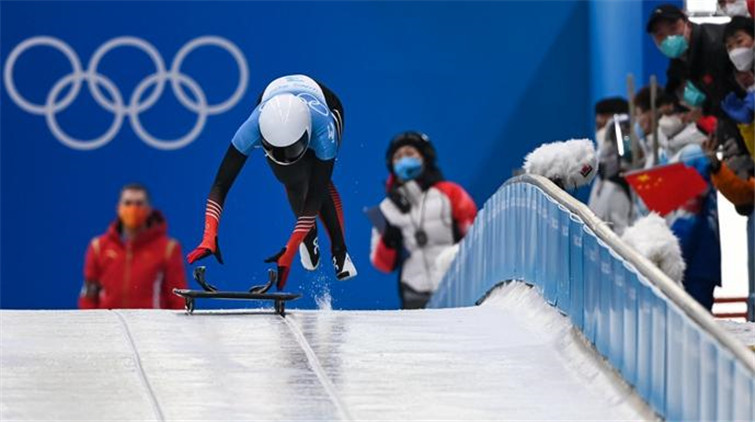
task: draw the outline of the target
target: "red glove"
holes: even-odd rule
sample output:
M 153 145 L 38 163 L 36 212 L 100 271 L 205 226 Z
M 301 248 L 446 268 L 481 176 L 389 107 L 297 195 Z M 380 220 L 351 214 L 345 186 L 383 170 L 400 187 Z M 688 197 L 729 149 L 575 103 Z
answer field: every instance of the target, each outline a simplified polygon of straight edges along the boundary
M 277 279 L 276 286 L 278 290 L 282 290 L 285 285 L 291 265 L 299 246 L 305 237 L 315 225 L 316 216 L 300 216 L 297 220 L 296 226 L 285 247 L 277 254 L 265 260 L 266 263 L 277 263 Z
M 287 279 L 295 253 L 287 253 L 288 248 L 284 247 L 280 252 L 264 261 L 266 263 L 277 263 L 277 274 L 276 287 L 280 292 L 285 286 Z
M 202 241 L 199 246 L 187 255 L 187 260 L 190 265 L 197 261 L 211 255 L 214 255 L 219 263 L 223 264 L 222 256 L 219 248 L 217 232 L 219 221 L 214 214 L 212 214 L 208 211 L 205 218 L 205 227 Z

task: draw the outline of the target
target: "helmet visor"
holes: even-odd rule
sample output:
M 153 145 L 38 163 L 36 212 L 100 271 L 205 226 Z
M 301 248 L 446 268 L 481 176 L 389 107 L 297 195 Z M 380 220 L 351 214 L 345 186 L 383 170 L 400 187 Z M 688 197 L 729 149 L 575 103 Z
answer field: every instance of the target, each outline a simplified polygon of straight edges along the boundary
M 309 141 L 309 132 L 305 130 L 301 137 L 297 141 L 290 145 L 285 147 L 274 147 L 262 137 L 262 146 L 268 158 L 274 162 L 281 165 L 289 165 L 299 160 L 305 153 L 308 147 Z

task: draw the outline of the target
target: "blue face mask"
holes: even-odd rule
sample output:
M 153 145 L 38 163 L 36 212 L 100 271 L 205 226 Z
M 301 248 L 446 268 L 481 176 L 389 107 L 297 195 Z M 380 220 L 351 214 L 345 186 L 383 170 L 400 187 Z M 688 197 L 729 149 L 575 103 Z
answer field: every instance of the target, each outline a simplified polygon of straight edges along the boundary
M 665 38 L 658 46 L 661 52 L 666 56 L 673 59 L 678 58 L 688 49 L 688 43 L 684 36 L 680 35 L 672 35 Z
M 706 99 L 706 95 L 696 87 L 691 82 L 687 81 L 686 85 L 684 90 L 683 97 L 684 102 L 694 107 L 700 107 L 704 103 Z
M 393 168 L 395 173 L 402 181 L 406 181 L 414 179 L 422 173 L 423 169 L 423 163 L 421 159 L 414 157 L 403 157 L 394 163 Z

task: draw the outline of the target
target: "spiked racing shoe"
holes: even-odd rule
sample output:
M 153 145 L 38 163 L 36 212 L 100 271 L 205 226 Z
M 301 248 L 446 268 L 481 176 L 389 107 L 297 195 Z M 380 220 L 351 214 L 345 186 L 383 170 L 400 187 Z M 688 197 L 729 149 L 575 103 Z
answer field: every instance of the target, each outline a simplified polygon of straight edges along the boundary
M 313 271 L 318 268 L 320 261 L 320 251 L 319 242 L 316 229 L 313 228 L 307 235 L 299 246 L 299 253 L 302 266 L 309 271 Z
M 336 276 L 337 280 L 344 281 L 352 278 L 357 275 L 357 271 L 349 255 L 346 251 L 334 253 L 333 259 L 333 263 Z

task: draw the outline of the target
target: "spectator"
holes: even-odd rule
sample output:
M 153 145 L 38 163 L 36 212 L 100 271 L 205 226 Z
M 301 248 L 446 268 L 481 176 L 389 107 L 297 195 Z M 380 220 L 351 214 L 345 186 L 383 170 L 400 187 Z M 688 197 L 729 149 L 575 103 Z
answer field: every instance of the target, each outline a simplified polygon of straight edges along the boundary
M 753 27 L 755 23 L 752 19 L 735 15 L 724 31 L 724 43 L 731 61 L 735 68 L 735 78 L 740 87 L 746 92 L 742 95 L 735 91 L 728 94 L 722 104 L 722 108 L 736 123 L 743 140 L 744 148 L 733 139 L 727 139 L 723 146 L 725 162 L 719 163 L 715 153 L 717 147 L 713 141 L 709 145 L 708 152 L 712 162 L 711 170 L 713 182 L 722 194 L 734 204 L 738 213 L 748 216 L 747 228 L 748 250 L 748 274 L 750 295 L 748 299 L 748 318 L 755 321 L 755 179 L 753 175 L 753 157 L 755 157 L 755 126 L 753 113 L 755 109 L 755 80 L 753 67 L 755 63 L 755 31 Z M 744 153 L 745 148 L 749 154 Z
M 617 115 L 608 122 L 603 145 L 598 151 L 598 176 L 593 187 L 588 203 L 589 208 L 594 212 L 596 216 L 606 222 L 618 235 L 622 234 L 627 227 L 633 223 L 636 217 L 636 210 L 632 200 L 629 186 L 622 176 L 623 172 L 631 169 L 631 146 L 629 140 L 629 117 L 625 114 Z M 616 139 L 618 131 L 620 139 Z
M 737 82 L 737 89 L 729 92 L 720 105 L 728 118 L 719 122 L 720 127 L 716 134 L 716 141 L 720 146 L 726 166 L 724 174 L 730 171 L 740 179 L 745 181 L 751 178 L 755 171 L 753 163 L 753 111 L 755 107 L 755 78 L 753 78 L 753 55 L 754 39 L 753 19 L 737 16 L 725 27 L 723 41 L 730 60 L 733 65 L 732 72 Z M 747 202 L 733 202 L 739 215 L 751 216 L 755 207 Z
M 738 16 L 750 17 L 751 15 L 750 11 L 752 2 L 751 0 L 749 6 L 747 0 L 720 0 L 718 1 L 721 12 L 726 15 L 731 17 Z
M 658 164 L 654 162 L 653 153 L 654 144 L 652 122 L 657 117 L 653 115 L 653 111 L 651 105 L 651 92 L 650 87 L 644 87 L 637 92 L 634 98 L 635 108 L 635 132 L 637 136 L 641 150 L 640 162 L 647 168 L 651 167 Z M 666 139 L 662 131 L 658 130 L 659 139 L 659 143 L 665 143 Z
M 710 118 L 702 116 L 699 108 L 690 110 L 679 104 L 676 99 L 667 95 L 662 95 L 657 101 L 658 110 L 663 117 L 659 121 L 659 144 L 663 147 L 663 151 L 659 151 L 659 162 L 654 164 L 650 158 L 645 168 L 661 164 L 681 162 L 694 168 L 706 181 L 708 185 L 705 191 L 700 195 L 667 215 L 666 219 L 673 233 L 678 239 L 686 266 L 683 277 L 683 283 L 686 290 L 703 306 L 710 310 L 713 304 L 713 292 L 716 285 L 720 285 L 721 278 L 720 267 L 721 263 L 720 244 L 718 228 L 716 192 L 711 182 L 709 171 L 710 164 L 701 147 L 715 127 Z M 652 145 L 651 135 L 644 135 L 650 129 L 650 122 L 654 117 L 650 111 L 650 88 L 646 87 L 637 92 L 635 100 L 638 131 L 641 138 L 645 138 L 640 144 L 648 150 Z
M 628 101 L 623 98 L 619 97 L 610 97 L 598 101 L 595 106 L 595 114 L 596 130 L 595 141 L 599 149 L 601 146 L 603 141 L 607 123 L 616 114 L 627 114 L 629 111 Z
M 652 37 L 660 51 L 671 59 L 667 73 L 668 82 L 666 92 L 676 95 L 688 105 L 694 107 L 703 107 L 705 114 L 712 114 L 721 117 L 719 104 L 726 94 L 734 89 L 736 85 L 731 74 L 732 65 L 727 59 L 726 51 L 723 45 L 724 25 L 708 24 L 696 24 L 689 21 L 684 13 L 675 6 L 666 4 L 654 9 L 647 23 L 646 30 Z
M 172 288 L 187 288 L 180 245 L 175 240 L 168 237 L 166 221 L 160 212 L 151 208 L 148 190 L 140 184 L 129 184 L 122 188 L 117 209 L 118 217 L 110 226 L 106 233 L 93 239 L 86 253 L 84 272 L 84 283 L 79 300 L 79 307 L 83 309 L 140 308 L 164 308 L 179 309 L 183 307 L 183 300 L 172 294 Z
M 731 170 L 725 162 L 719 161 L 715 153 L 716 147 L 715 142 L 706 144 L 708 156 L 711 161 L 711 176 L 714 186 L 738 209 L 747 208 L 752 209 L 755 205 L 755 178 L 751 176 L 746 180 L 741 179 Z M 748 320 L 755 321 L 755 211 L 748 216 L 747 224 L 748 276 L 749 287 L 748 308 Z
M 680 104 L 674 96 L 661 92 L 656 100 L 657 110 L 660 117 L 658 121 L 659 155 L 659 162 L 654 164 L 650 158 L 646 163 L 646 167 L 667 163 L 671 160 L 676 160 L 676 156 L 683 147 L 690 144 L 702 145 L 709 137 L 697 122 L 708 122 L 701 116 L 700 109 L 689 109 Z M 635 99 L 638 123 L 644 132 L 650 130 L 650 91 L 648 86 L 639 91 Z M 648 157 L 652 157 L 652 137 L 647 136 L 645 141 L 641 143 Z
M 726 114 L 732 120 L 726 120 L 737 126 L 737 132 L 724 135 L 717 134 L 721 142 L 725 160 L 728 167 L 740 178 L 746 180 L 753 176 L 753 156 L 755 149 L 753 138 L 753 112 L 755 108 L 755 78 L 753 74 L 755 39 L 754 21 L 749 18 L 737 16 L 726 26 L 724 33 L 724 41 L 730 59 L 734 67 L 733 72 L 740 89 L 728 93 L 721 105 Z M 752 207 L 746 208 L 737 207 L 740 214 L 747 215 L 752 212 Z
M 606 132 L 611 121 L 611 127 L 614 115 L 626 115 L 629 111 L 629 107 L 628 103 L 624 98 L 618 97 L 610 97 L 598 101 L 595 106 L 595 117 L 596 127 L 595 142 L 597 146 L 598 155 L 605 152 L 603 146 Z M 588 201 L 588 205 L 594 212 L 599 213 L 605 217 L 604 208 L 613 202 L 610 198 L 611 195 L 620 194 L 622 193 L 613 188 L 613 186 L 607 187 L 605 179 L 601 178 L 600 173 L 601 166 L 599 163 L 599 172 L 592 185 Z
M 714 299 L 713 294 L 715 287 L 721 284 L 721 259 L 719 229 L 717 213 L 717 196 L 710 177 L 710 162 L 699 144 L 692 143 L 684 146 L 670 162 L 681 162 L 696 169 L 699 174 L 707 182 L 708 186 L 702 194 L 667 215 L 666 219 L 675 235 L 679 239 L 683 257 L 687 267 L 684 273 L 683 283 L 687 292 L 708 310 L 712 309 Z
M 691 110 L 681 105 L 675 97 L 665 94 L 658 99 L 658 107 L 660 114 L 660 118 L 658 122 L 659 132 L 664 136 L 659 136 L 660 144 L 662 148 L 661 159 L 661 164 L 671 159 L 685 146 L 689 144 L 696 144 L 701 145 L 707 138 L 706 132 L 702 130 L 697 123 L 702 117 L 698 108 Z
M 463 188 L 452 182 L 444 181 L 441 171 L 437 166 L 435 149 L 426 135 L 416 132 L 405 132 L 395 137 L 391 142 L 386 154 L 386 164 L 390 174 L 387 184 L 387 197 L 379 204 L 377 216 L 372 218 L 374 226 L 371 245 L 371 261 L 376 268 L 384 272 L 391 272 L 399 268 L 399 287 L 402 309 L 415 309 L 424 307 L 439 284 L 444 274 L 437 264 L 438 257 L 461 240 L 473 222 L 477 212 L 476 204 Z
M 732 91 L 727 95 L 722 103 L 722 107 L 728 116 L 736 122 L 750 156 L 755 155 L 755 148 L 753 140 L 753 112 L 755 108 L 755 78 L 753 68 L 755 55 L 754 51 L 755 45 L 755 23 L 751 18 L 734 17 L 724 30 L 724 41 L 730 60 L 735 67 L 733 71 L 736 80 L 743 92 Z

